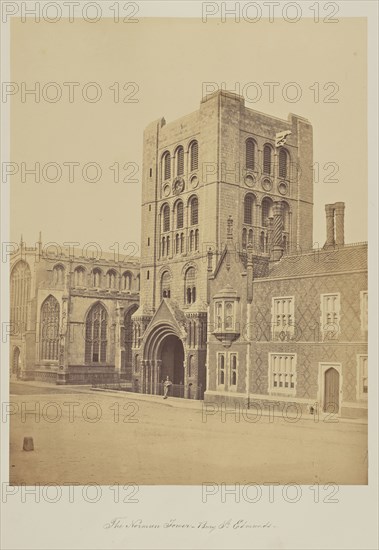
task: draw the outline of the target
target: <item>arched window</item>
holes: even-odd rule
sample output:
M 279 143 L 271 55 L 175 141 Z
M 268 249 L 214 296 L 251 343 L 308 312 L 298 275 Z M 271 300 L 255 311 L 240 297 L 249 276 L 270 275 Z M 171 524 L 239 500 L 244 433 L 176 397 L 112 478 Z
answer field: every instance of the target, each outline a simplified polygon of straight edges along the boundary
M 40 360 L 44 361 L 45 360 L 58 361 L 59 336 L 59 323 L 60 309 L 58 301 L 51 294 L 43 303 L 41 307 L 40 320 Z
M 162 237 L 161 248 L 161 256 L 164 257 L 166 252 L 166 241 L 165 237 Z
M 170 290 L 171 278 L 170 274 L 167 270 L 162 274 L 161 279 L 161 297 L 164 298 L 170 298 L 171 296 Z
M 189 241 L 189 250 L 192 251 L 194 250 L 195 240 L 195 233 L 192 229 L 190 232 Z
M 183 203 L 182 201 L 178 201 L 176 205 L 176 228 L 179 229 L 183 228 L 184 216 L 184 212 Z
M 268 227 L 269 225 L 269 220 L 273 215 L 273 201 L 269 198 L 267 197 L 263 199 L 262 204 L 262 226 L 264 227 Z
M 79 286 L 85 286 L 85 277 L 86 271 L 85 273 L 85 268 L 81 266 L 78 266 L 74 271 L 74 286 L 78 287 Z
M 26 262 L 21 260 L 14 267 L 11 274 L 10 291 L 10 302 L 11 308 L 10 315 L 10 319 L 12 326 L 12 332 L 21 333 L 26 330 L 27 322 L 27 314 L 28 302 L 30 298 L 31 276 L 30 268 Z
M 113 270 L 109 270 L 107 273 L 107 287 L 110 289 L 116 289 L 116 285 L 117 275 L 115 271 Z
M 254 170 L 255 166 L 255 144 L 253 139 L 250 138 L 246 140 L 246 169 L 250 170 Z
M 245 228 L 243 228 L 242 233 L 242 249 L 245 250 L 247 246 L 247 229 Z
M 53 284 L 58 285 L 63 284 L 64 280 L 64 267 L 60 264 L 53 267 Z
M 266 174 L 271 174 L 272 170 L 272 150 L 270 146 L 269 145 L 265 145 L 263 151 L 263 172 Z
M 98 268 L 94 268 L 92 272 L 92 283 L 93 287 L 98 288 L 101 286 L 101 279 L 102 273 L 100 269 Z
M 138 308 L 138 305 L 134 305 L 125 312 L 124 317 L 124 334 L 125 356 L 126 369 L 131 369 L 132 365 L 132 358 L 133 336 L 133 325 L 132 316 Z
M 177 233 L 175 239 L 175 253 L 178 254 L 180 253 L 180 237 L 179 233 Z
M 138 274 L 136 278 L 136 288 L 137 286 L 136 290 L 139 291 L 140 291 L 140 275 Z
M 284 149 L 280 149 L 279 154 L 279 177 L 282 178 L 286 179 L 287 178 L 288 168 L 288 154 L 286 150 Z
M 176 175 L 179 176 L 183 175 L 184 171 L 184 150 L 182 146 L 177 147 L 176 156 Z
M 166 180 L 170 179 L 171 175 L 171 157 L 169 152 L 168 151 L 163 154 L 162 161 L 162 169 L 163 179 Z
M 132 276 L 130 272 L 127 271 L 123 273 L 122 278 L 122 290 L 128 291 L 132 289 L 131 288 Z
M 184 235 L 185 234 L 181 233 L 180 238 L 180 253 L 183 253 L 184 251 Z
M 195 231 L 195 250 L 198 251 L 199 249 L 199 231 L 197 228 Z
M 251 228 L 248 233 L 248 243 L 252 245 L 253 243 L 253 231 Z
M 198 223 L 198 198 L 194 196 L 191 200 L 190 205 L 190 225 L 197 225 Z
M 189 267 L 186 272 L 185 275 L 185 302 L 188 304 L 194 303 L 196 300 L 196 272 L 194 267 Z
M 169 231 L 170 229 L 170 209 L 168 204 L 166 204 L 163 206 L 162 213 L 162 231 L 165 232 Z
M 265 250 L 265 235 L 263 231 L 262 231 L 260 235 L 260 249 L 263 253 Z
M 85 363 L 106 363 L 107 343 L 107 322 L 108 316 L 105 307 L 100 303 L 96 303 L 90 310 L 86 319 L 86 330 L 85 335 L 86 339 L 85 344 Z
M 254 196 L 250 194 L 245 195 L 244 204 L 244 223 L 247 224 L 252 225 L 253 223 L 253 212 Z
M 190 171 L 194 171 L 198 169 L 198 143 L 197 141 L 193 141 L 190 146 Z

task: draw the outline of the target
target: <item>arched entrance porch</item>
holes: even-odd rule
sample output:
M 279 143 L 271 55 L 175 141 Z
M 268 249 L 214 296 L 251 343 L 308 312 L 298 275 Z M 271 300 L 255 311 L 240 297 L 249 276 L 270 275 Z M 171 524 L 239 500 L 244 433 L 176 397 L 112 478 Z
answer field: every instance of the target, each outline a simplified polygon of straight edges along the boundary
M 162 383 L 168 377 L 174 385 L 185 385 L 185 357 L 183 341 L 177 333 L 177 330 L 170 324 L 160 324 L 152 329 L 146 340 L 143 352 L 144 359 L 141 362 L 141 388 L 143 393 L 157 394 L 161 393 Z

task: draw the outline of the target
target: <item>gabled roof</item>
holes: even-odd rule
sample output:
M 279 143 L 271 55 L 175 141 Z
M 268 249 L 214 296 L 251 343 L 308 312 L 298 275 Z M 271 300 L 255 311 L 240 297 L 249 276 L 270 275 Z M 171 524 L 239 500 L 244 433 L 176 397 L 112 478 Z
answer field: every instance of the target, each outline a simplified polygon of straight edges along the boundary
M 186 319 L 184 313 L 173 300 L 167 298 L 163 298 L 152 318 L 147 329 L 147 333 L 150 328 L 160 322 L 168 322 L 172 324 L 177 326 L 178 330 L 185 333 L 186 327 Z
M 269 272 L 266 278 L 288 278 L 300 276 L 307 276 L 317 274 L 326 274 L 330 273 L 360 271 L 368 269 L 367 250 L 367 243 L 356 243 L 328 249 L 315 249 L 309 252 L 302 254 L 290 256 L 286 256 L 277 262 L 270 264 Z

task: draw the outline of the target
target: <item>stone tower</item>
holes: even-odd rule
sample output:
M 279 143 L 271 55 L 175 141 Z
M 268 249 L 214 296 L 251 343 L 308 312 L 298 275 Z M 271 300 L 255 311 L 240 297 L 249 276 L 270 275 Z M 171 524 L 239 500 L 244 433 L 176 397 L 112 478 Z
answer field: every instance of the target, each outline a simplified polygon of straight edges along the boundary
M 206 382 L 207 309 L 210 301 L 208 279 L 209 273 L 221 259 L 227 238 L 227 220 L 231 215 L 237 254 L 243 254 L 248 246 L 252 247 L 255 260 L 268 259 L 271 253 L 276 260 L 286 251 L 312 248 L 312 128 L 308 121 L 292 114 L 285 121 L 246 108 L 242 97 L 233 93 L 221 91 L 204 97 L 198 110 L 169 124 L 162 118 L 151 123 L 144 132 L 142 191 L 141 279 L 139 310 L 134 314 L 133 366 L 133 383 L 138 392 L 159 393 L 162 380 L 168 375 L 181 389 L 184 397 L 197 397 Z M 210 248 L 213 254 L 211 267 L 207 259 Z

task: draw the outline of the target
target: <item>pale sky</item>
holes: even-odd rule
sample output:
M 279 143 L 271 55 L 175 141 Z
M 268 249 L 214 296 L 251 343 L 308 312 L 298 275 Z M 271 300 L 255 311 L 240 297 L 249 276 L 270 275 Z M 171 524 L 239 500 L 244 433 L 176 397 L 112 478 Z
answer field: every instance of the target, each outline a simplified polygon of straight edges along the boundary
M 36 241 L 41 229 L 44 242 L 78 242 L 80 246 L 94 241 L 107 250 L 117 241 L 122 249 L 127 242 L 140 242 L 140 209 L 141 171 L 132 177 L 133 165 L 141 165 L 143 130 L 153 120 L 164 116 L 168 123 L 199 108 L 205 82 L 212 82 L 244 95 L 248 107 L 285 119 L 292 112 L 309 119 L 314 127 L 314 161 L 319 167 L 319 177 L 314 186 L 314 241 L 325 242 L 324 204 L 337 201 L 345 201 L 345 242 L 367 241 L 367 143 L 366 24 L 364 19 L 341 19 L 339 23 L 318 25 L 308 19 L 294 24 L 261 22 L 254 26 L 242 21 L 238 24 L 184 19 L 141 19 L 139 23 L 125 26 L 104 20 L 95 24 L 83 22 L 50 24 L 42 21 L 38 24 L 12 21 L 11 80 L 28 88 L 53 82 L 60 83 L 62 99 L 54 104 L 45 101 L 42 94 L 39 104 L 28 94 L 22 103 L 21 91 L 12 100 L 11 156 L 20 168 L 11 185 L 11 239 L 18 241 L 21 232 L 29 245 Z M 62 179 L 55 183 L 45 181 L 41 169 L 41 183 L 34 182 L 34 176 L 26 176 L 26 182 L 21 182 L 22 162 L 30 169 L 35 163 L 57 163 L 62 171 Z M 102 167 L 102 177 L 98 183 L 86 183 L 80 175 L 85 163 L 96 162 Z M 82 93 L 88 82 L 96 82 L 103 95 L 96 104 L 83 100 Z M 285 84 L 295 81 L 302 94 L 300 100 L 293 104 L 284 98 Z M 119 163 L 121 176 L 139 180 L 114 183 L 114 163 Z M 253 91 L 252 82 L 257 83 L 263 94 L 257 102 L 249 103 Z M 69 181 L 69 162 L 79 162 L 73 183 Z M 279 82 L 272 102 L 265 82 Z M 69 100 L 69 88 L 64 82 L 77 82 L 73 104 Z M 51 99 L 56 92 L 54 87 L 44 88 Z M 117 86 L 120 90 L 120 102 L 113 101 Z M 121 102 L 125 96 L 139 101 L 135 103 Z M 126 82 L 135 82 L 125 92 L 122 88 Z M 128 172 L 122 169 L 125 163 L 130 163 Z M 88 94 L 93 95 L 95 88 L 88 87 Z M 338 181 L 324 181 L 328 176 Z

